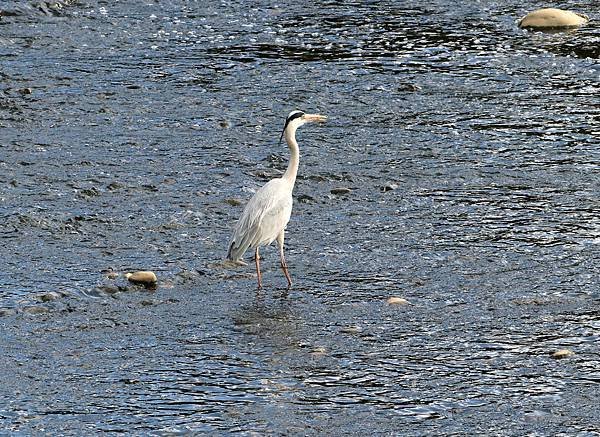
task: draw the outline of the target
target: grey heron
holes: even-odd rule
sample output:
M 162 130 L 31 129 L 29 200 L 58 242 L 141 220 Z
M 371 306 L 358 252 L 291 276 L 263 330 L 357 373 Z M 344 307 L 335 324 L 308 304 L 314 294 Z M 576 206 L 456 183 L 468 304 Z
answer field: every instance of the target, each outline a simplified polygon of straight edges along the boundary
M 258 288 L 262 288 L 262 277 L 260 267 L 259 247 L 269 245 L 277 239 L 280 255 L 281 267 L 288 283 L 288 289 L 292 284 L 284 254 L 284 245 L 285 229 L 291 216 L 293 201 L 292 195 L 299 166 L 299 148 L 295 136 L 296 130 L 305 123 L 314 122 L 324 122 L 327 117 L 317 114 L 307 114 L 302 111 L 295 110 L 291 112 L 286 119 L 284 128 L 279 141 L 280 145 L 284 135 L 290 151 L 290 157 L 287 169 L 281 178 L 271 180 L 259 189 L 248 202 L 235 226 L 229 247 L 227 259 L 238 265 L 247 265 L 243 260 L 244 253 L 249 249 L 254 249 Z

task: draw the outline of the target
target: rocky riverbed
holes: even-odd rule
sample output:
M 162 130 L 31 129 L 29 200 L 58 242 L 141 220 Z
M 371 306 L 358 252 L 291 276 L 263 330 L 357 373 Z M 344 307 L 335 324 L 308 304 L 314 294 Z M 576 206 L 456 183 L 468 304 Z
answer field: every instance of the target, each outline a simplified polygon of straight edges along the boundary
M 0 435 L 85 435 L 101 433 L 155 435 L 205 433 L 350 435 L 367 431 L 380 434 L 593 435 L 598 432 L 598 241 L 599 86 L 597 4 L 585 0 L 576 7 L 592 19 L 576 31 L 547 33 L 518 29 L 517 20 L 541 5 L 533 2 L 422 3 L 300 3 L 121 2 L 83 0 L 72 2 L 3 2 L 0 6 L 0 352 Z M 325 126 L 306 126 L 298 133 L 301 155 L 294 210 L 285 241 L 293 288 L 287 291 L 275 247 L 261 250 L 264 290 L 257 293 L 253 266 L 228 268 L 222 264 L 233 224 L 255 189 L 284 171 L 289 153 L 277 144 L 286 114 L 297 108 L 328 115 Z M 125 274 L 151 270 L 157 282 L 136 285 Z

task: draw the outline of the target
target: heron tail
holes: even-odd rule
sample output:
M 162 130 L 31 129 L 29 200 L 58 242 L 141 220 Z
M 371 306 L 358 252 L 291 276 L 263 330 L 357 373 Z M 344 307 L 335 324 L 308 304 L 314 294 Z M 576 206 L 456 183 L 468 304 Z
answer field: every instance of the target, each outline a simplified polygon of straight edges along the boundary
M 235 265 L 242 266 L 244 266 L 248 264 L 242 260 L 241 255 L 239 249 L 240 248 L 235 246 L 235 241 L 231 241 L 228 251 L 227 257 L 227 261 Z

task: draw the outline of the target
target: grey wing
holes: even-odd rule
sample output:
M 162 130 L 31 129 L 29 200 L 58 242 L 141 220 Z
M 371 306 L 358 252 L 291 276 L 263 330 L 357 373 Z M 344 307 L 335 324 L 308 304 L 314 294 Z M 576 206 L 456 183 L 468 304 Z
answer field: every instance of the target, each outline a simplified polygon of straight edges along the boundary
M 229 248 L 228 259 L 235 261 L 239 261 L 248 248 L 272 242 L 282 229 L 286 226 L 291 214 L 292 206 L 291 190 L 286 182 L 280 179 L 275 179 L 262 186 L 249 201 L 235 227 Z

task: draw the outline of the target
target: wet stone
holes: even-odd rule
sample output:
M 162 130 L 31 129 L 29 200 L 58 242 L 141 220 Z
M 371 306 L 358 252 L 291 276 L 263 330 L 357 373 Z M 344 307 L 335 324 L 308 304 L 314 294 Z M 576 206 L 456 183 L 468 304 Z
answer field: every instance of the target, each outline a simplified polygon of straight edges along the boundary
M 325 347 L 319 346 L 311 350 L 310 355 L 315 356 L 322 356 L 326 355 L 327 351 Z
M 406 92 L 413 92 L 420 91 L 421 87 L 415 84 L 411 83 L 403 83 L 405 84 L 400 84 L 397 89 L 397 91 L 401 92 L 405 91 Z
M 235 198 L 229 198 L 225 200 L 225 204 L 226 203 L 232 206 L 237 206 L 242 205 L 243 201 L 239 199 Z
M 8 308 L 0 308 L 0 317 L 13 315 L 15 314 L 15 310 Z
M 36 296 L 36 299 L 42 302 L 49 302 L 54 301 L 63 297 L 60 293 L 56 292 L 49 292 L 45 293 L 42 293 Z
M 125 187 L 125 185 L 115 181 L 116 182 L 111 182 L 107 187 L 108 190 L 110 191 L 114 191 Z
M 351 193 L 353 191 L 349 188 L 341 187 L 337 187 L 339 188 L 334 188 L 330 190 L 331 194 L 338 195 L 343 195 Z
M 562 349 L 552 352 L 551 357 L 555 359 L 562 359 L 570 357 L 574 355 L 574 354 L 575 353 L 570 350 L 566 349 Z
M 157 278 L 154 272 L 150 271 L 139 271 L 125 275 L 130 282 L 139 284 L 150 285 L 157 283 Z
M 42 306 L 30 306 L 23 308 L 23 310 L 24 314 L 25 313 L 34 315 L 48 313 L 49 311 L 50 310 L 46 307 Z
M 362 332 L 364 330 L 359 326 L 353 325 L 351 326 L 347 326 L 340 329 L 340 332 L 343 333 L 354 334 Z
M 394 183 L 386 183 L 385 185 L 381 187 L 381 191 L 384 192 L 392 191 L 397 189 L 398 188 L 398 184 Z
M 298 202 L 303 203 L 311 203 L 315 201 L 315 200 L 312 196 L 304 194 L 300 194 L 302 195 L 298 195 L 297 198 Z
M 91 188 L 83 189 L 79 192 L 79 196 L 82 197 L 86 198 L 87 197 L 95 197 L 100 196 L 100 191 L 94 187 Z
M 519 21 L 519 27 L 523 28 L 542 29 L 570 28 L 582 26 L 588 22 L 589 18 L 583 14 L 579 14 L 569 11 L 553 8 L 544 8 L 532 12 L 528 14 Z
M 535 410 L 534 411 L 524 414 L 523 419 L 527 422 L 536 422 L 548 420 L 551 416 L 551 413 L 547 411 Z
M 161 281 L 161 288 L 166 289 L 173 289 L 175 286 L 175 282 L 176 281 L 167 279 L 168 280 L 165 280 Z
M 281 155 L 272 153 L 267 157 L 267 161 L 268 161 L 272 163 L 283 163 L 288 162 L 286 161 L 288 160 Z
M 139 379 L 125 378 L 124 378 L 120 380 L 120 381 L 125 384 L 136 384 L 140 382 L 140 380 Z
M 122 288 L 124 287 L 119 287 L 115 285 L 111 285 L 105 284 L 107 285 L 101 285 L 94 288 L 95 295 L 96 294 L 108 294 L 110 295 L 118 293 L 119 291 L 123 291 Z
M 390 305 L 406 305 L 409 303 L 406 299 L 399 297 L 389 297 L 386 302 Z
M 174 282 L 179 284 L 184 283 L 191 282 L 197 279 L 200 275 L 197 271 L 186 270 L 182 270 L 175 275 L 175 279 Z

